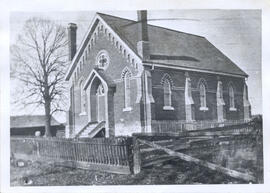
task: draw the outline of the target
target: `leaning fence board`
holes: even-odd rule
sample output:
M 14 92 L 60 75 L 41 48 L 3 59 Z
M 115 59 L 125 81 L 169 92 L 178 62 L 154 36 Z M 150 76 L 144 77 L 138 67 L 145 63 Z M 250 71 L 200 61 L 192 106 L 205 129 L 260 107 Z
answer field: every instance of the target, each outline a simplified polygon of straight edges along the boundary
M 160 149 L 164 151 L 169 155 L 178 157 L 183 160 L 188 162 L 192 162 L 197 164 L 208 168 L 212 170 L 220 172 L 230 176 L 234 178 L 241 179 L 247 181 L 251 181 L 255 182 L 256 180 L 256 178 L 255 177 L 248 174 L 243 173 L 233 170 L 217 165 L 206 161 L 204 161 L 182 153 L 174 151 L 156 144 L 156 143 L 138 139 L 139 142 L 150 146 L 154 148 Z

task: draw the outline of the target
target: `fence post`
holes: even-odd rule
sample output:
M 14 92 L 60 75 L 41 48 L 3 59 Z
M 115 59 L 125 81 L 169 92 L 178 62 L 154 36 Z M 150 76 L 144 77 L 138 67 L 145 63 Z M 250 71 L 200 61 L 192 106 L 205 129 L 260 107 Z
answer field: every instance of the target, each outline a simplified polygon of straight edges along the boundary
M 38 140 L 36 140 L 37 150 L 37 155 L 39 158 L 40 154 L 40 149 Z
M 136 174 L 140 173 L 141 169 L 141 159 L 140 150 L 139 141 L 138 141 L 136 136 L 133 136 L 133 173 Z

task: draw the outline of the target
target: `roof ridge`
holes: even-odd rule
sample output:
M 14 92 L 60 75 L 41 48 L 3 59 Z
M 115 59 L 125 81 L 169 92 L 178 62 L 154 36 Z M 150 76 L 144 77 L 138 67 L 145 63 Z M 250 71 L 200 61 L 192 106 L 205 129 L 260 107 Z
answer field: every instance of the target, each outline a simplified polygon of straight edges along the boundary
M 109 16 L 112 17 L 125 20 L 136 22 L 136 20 L 132 20 L 130 19 L 124 18 L 117 16 L 107 14 L 98 12 L 96 12 L 96 14 L 101 15 Z
M 181 33 L 189 35 L 196 36 L 202 38 L 206 38 L 203 36 L 194 34 L 186 32 L 180 31 L 173 29 L 172 29 L 165 27 L 155 25 L 147 23 L 148 27 L 149 26 L 160 28 L 166 30 L 172 31 L 174 32 Z M 102 15 L 103 15 L 115 18 L 129 21 L 138 23 L 138 21 L 125 18 L 119 17 L 120 16 L 115 16 L 111 15 L 98 12 L 97 13 L 97 14 Z M 151 21 L 151 19 L 150 19 L 146 21 Z

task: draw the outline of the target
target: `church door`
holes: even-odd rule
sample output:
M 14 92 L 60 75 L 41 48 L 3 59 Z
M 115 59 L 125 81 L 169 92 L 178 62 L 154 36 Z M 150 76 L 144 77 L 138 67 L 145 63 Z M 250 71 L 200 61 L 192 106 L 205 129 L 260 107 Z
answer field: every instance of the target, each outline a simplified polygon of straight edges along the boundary
M 97 118 L 98 122 L 105 121 L 105 95 L 104 88 L 102 84 L 100 84 L 97 89 L 96 95 L 97 97 L 97 113 L 98 117 Z

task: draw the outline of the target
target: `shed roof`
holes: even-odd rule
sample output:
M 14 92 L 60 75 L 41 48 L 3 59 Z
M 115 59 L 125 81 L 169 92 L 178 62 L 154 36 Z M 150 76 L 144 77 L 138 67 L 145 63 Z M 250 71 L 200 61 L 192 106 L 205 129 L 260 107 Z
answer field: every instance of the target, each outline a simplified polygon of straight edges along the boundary
M 20 128 L 37 127 L 41 127 L 45 126 L 45 115 L 23 115 L 21 116 L 11 116 L 10 119 L 10 128 Z M 51 117 L 51 126 L 59 126 L 64 124 L 59 123 L 54 117 Z

